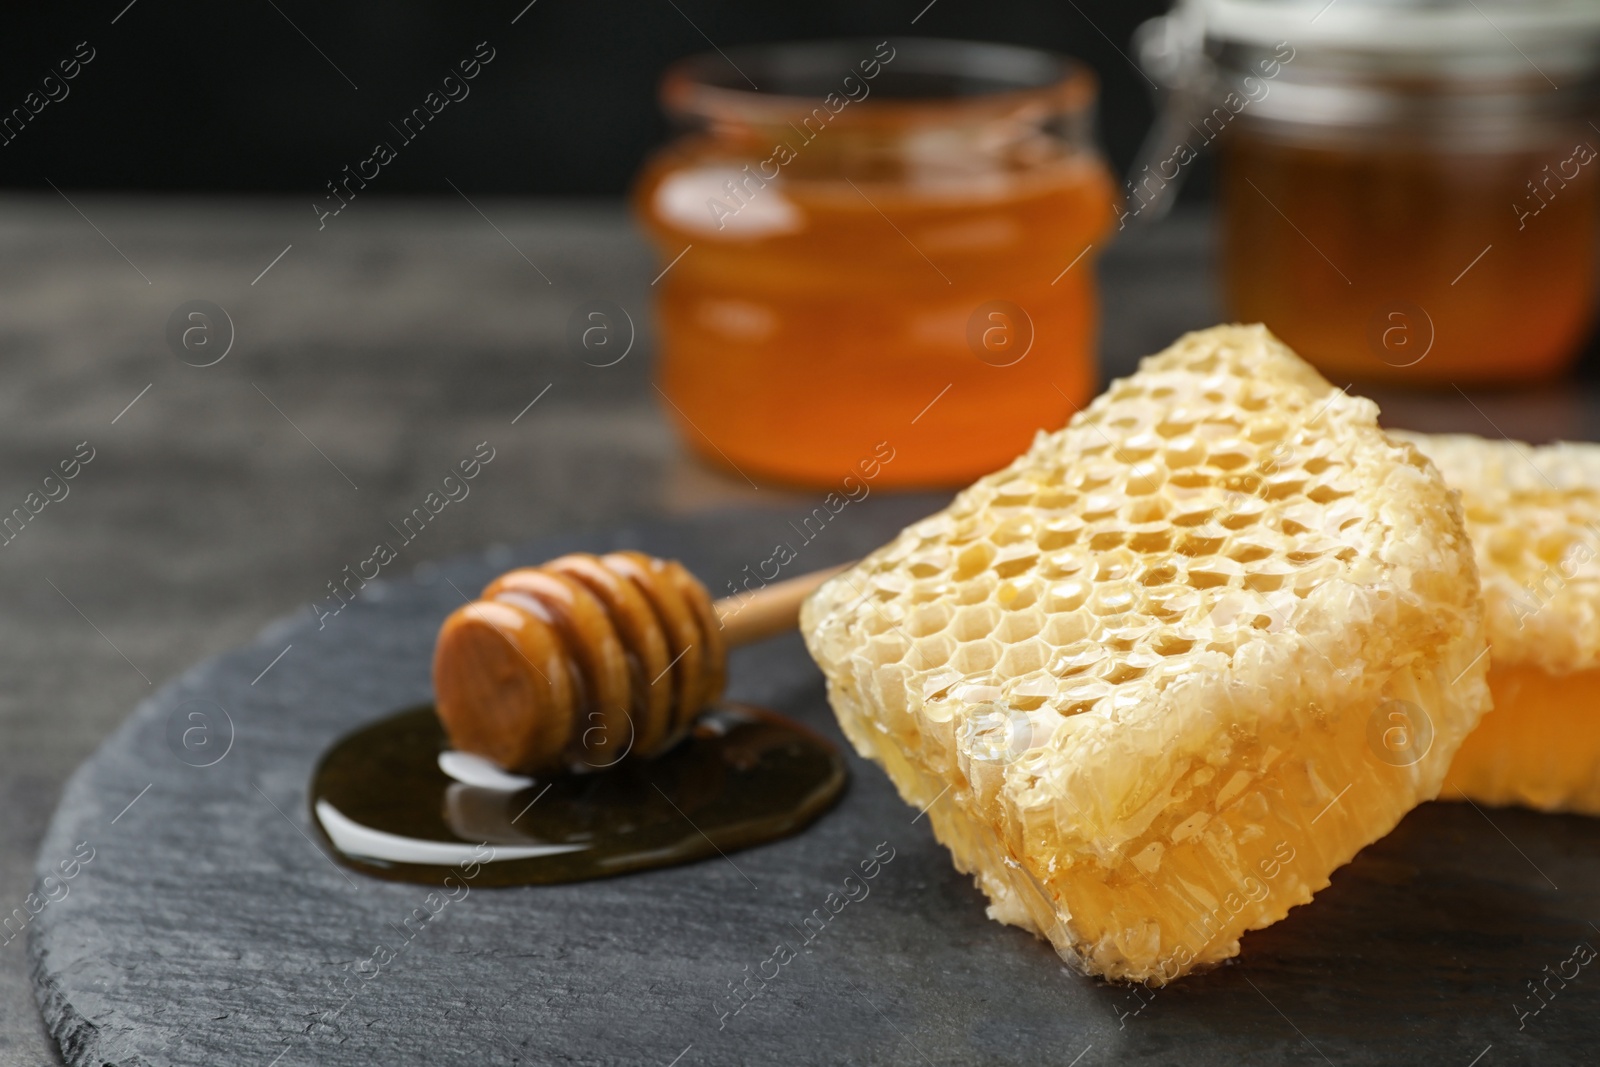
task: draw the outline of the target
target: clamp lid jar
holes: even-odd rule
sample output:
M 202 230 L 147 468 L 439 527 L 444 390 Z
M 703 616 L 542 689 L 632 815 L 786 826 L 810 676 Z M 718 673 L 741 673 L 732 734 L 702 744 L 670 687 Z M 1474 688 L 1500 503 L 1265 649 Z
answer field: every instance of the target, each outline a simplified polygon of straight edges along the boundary
M 1148 52 L 1163 58 L 1200 130 L 1227 125 L 1218 141 L 1224 289 L 1236 317 L 1263 321 L 1330 375 L 1420 384 L 1524 381 L 1552 376 L 1571 364 L 1589 333 L 1594 318 L 1600 131 L 1592 124 L 1600 81 L 1600 4 L 1565 2 L 1322 0 L 1206 0 L 1182 7 L 1147 36 Z M 1205 106 L 1226 92 L 1244 102 L 1237 110 Z

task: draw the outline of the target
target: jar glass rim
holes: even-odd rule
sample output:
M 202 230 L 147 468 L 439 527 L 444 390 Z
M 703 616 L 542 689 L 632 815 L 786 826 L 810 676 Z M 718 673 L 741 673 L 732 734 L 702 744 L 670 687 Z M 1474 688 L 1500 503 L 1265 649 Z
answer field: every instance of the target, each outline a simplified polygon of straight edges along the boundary
M 1092 107 L 1098 87 L 1093 73 L 1079 61 L 1048 51 L 1013 45 L 934 38 L 890 38 L 885 41 L 840 39 L 743 46 L 689 56 L 670 65 L 663 75 L 660 92 L 663 108 L 676 117 L 741 123 L 782 122 L 818 107 L 830 94 L 853 101 L 849 118 L 856 123 L 949 122 L 963 117 L 982 118 L 1046 105 L 1053 110 L 1083 110 Z

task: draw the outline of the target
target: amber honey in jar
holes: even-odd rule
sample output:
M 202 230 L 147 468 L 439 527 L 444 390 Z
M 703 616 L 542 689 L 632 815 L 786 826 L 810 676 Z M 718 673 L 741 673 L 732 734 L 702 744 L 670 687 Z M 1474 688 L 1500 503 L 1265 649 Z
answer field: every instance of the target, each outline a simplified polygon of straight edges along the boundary
M 1223 280 L 1227 303 L 1236 319 L 1263 322 L 1338 382 L 1364 379 L 1430 385 L 1529 381 L 1556 375 L 1574 360 L 1590 333 L 1595 310 L 1597 194 L 1600 190 L 1600 131 L 1591 125 L 1600 60 L 1600 4 L 1442 0 L 1436 2 L 1203 0 L 1205 31 L 1219 90 L 1234 90 L 1241 107 L 1198 108 L 1199 122 L 1219 130 Z
M 662 87 L 664 106 L 687 130 L 648 163 L 637 184 L 634 207 L 656 246 L 663 272 L 654 284 L 659 320 L 659 382 L 667 414 L 699 455 L 752 477 L 830 487 L 867 464 L 879 486 L 952 486 L 1002 466 L 1026 448 L 1036 430 L 1060 427 L 1095 389 L 1096 294 L 1094 266 L 1113 212 L 1112 182 L 1092 139 L 1095 80 L 1073 61 L 1019 47 L 932 40 L 893 40 L 762 47 L 696 57 L 670 68 Z

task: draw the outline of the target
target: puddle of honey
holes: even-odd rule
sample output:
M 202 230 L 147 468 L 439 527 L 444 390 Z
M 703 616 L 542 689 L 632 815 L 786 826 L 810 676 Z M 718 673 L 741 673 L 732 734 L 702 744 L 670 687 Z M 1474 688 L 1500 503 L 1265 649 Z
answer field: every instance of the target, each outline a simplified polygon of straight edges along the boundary
M 793 835 L 834 805 L 847 783 L 847 768 L 836 746 L 812 731 L 773 712 L 744 704 L 722 704 L 702 715 L 679 745 L 650 760 L 629 760 L 602 771 L 545 775 L 519 791 L 501 791 L 458 783 L 439 768 L 438 757 L 449 746 L 431 705 L 406 710 L 347 734 L 328 750 L 314 772 L 309 795 L 314 819 L 333 855 L 349 868 L 384 879 L 433 884 L 458 871 L 456 864 L 395 862 L 341 852 L 316 813 L 327 805 L 364 828 L 417 841 L 492 847 L 501 852 L 533 846 L 572 846 L 568 852 L 484 862 L 472 885 L 502 886 L 580 881 L 696 861 Z

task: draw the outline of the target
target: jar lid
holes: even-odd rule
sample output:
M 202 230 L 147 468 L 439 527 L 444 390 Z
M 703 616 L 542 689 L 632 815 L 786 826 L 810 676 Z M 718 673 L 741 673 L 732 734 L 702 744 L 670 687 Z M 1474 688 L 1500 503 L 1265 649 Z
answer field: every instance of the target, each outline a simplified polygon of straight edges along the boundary
M 1589 0 L 1246 0 L 1180 0 L 1176 10 L 1188 9 L 1180 20 L 1190 32 L 1190 43 L 1220 56 L 1227 67 L 1229 56 L 1251 56 L 1284 43 L 1314 63 L 1337 63 L 1370 74 L 1440 78 L 1515 78 L 1522 74 L 1556 89 L 1600 69 L 1600 4 Z
M 1158 115 L 1132 170 L 1130 189 L 1152 185 L 1148 174 L 1170 160 L 1176 144 L 1193 153 L 1234 124 L 1279 138 L 1303 138 L 1320 145 L 1339 143 L 1472 153 L 1491 153 L 1546 145 L 1584 123 L 1600 94 L 1600 3 L 1595 0 L 1178 0 L 1167 14 L 1142 23 L 1133 44 L 1142 70 L 1163 90 Z M 1182 171 L 1142 197 L 1138 218 L 1159 218 L 1176 194 Z
M 1520 142 L 1534 143 L 1585 114 L 1600 94 L 1600 3 L 1587 0 L 1179 0 L 1169 14 L 1141 25 L 1134 42 L 1147 74 L 1177 97 L 1177 106 L 1205 111 L 1230 92 L 1249 101 L 1247 123 L 1355 131 L 1380 131 L 1419 142 L 1488 151 Z
M 1389 0 L 1200 0 L 1180 5 L 1197 7 L 1207 36 L 1215 42 L 1266 45 L 1286 41 L 1297 49 L 1347 49 L 1381 54 L 1454 55 L 1482 50 L 1528 52 L 1571 48 L 1575 43 L 1593 46 L 1600 37 L 1600 5 L 1590 0 Z

